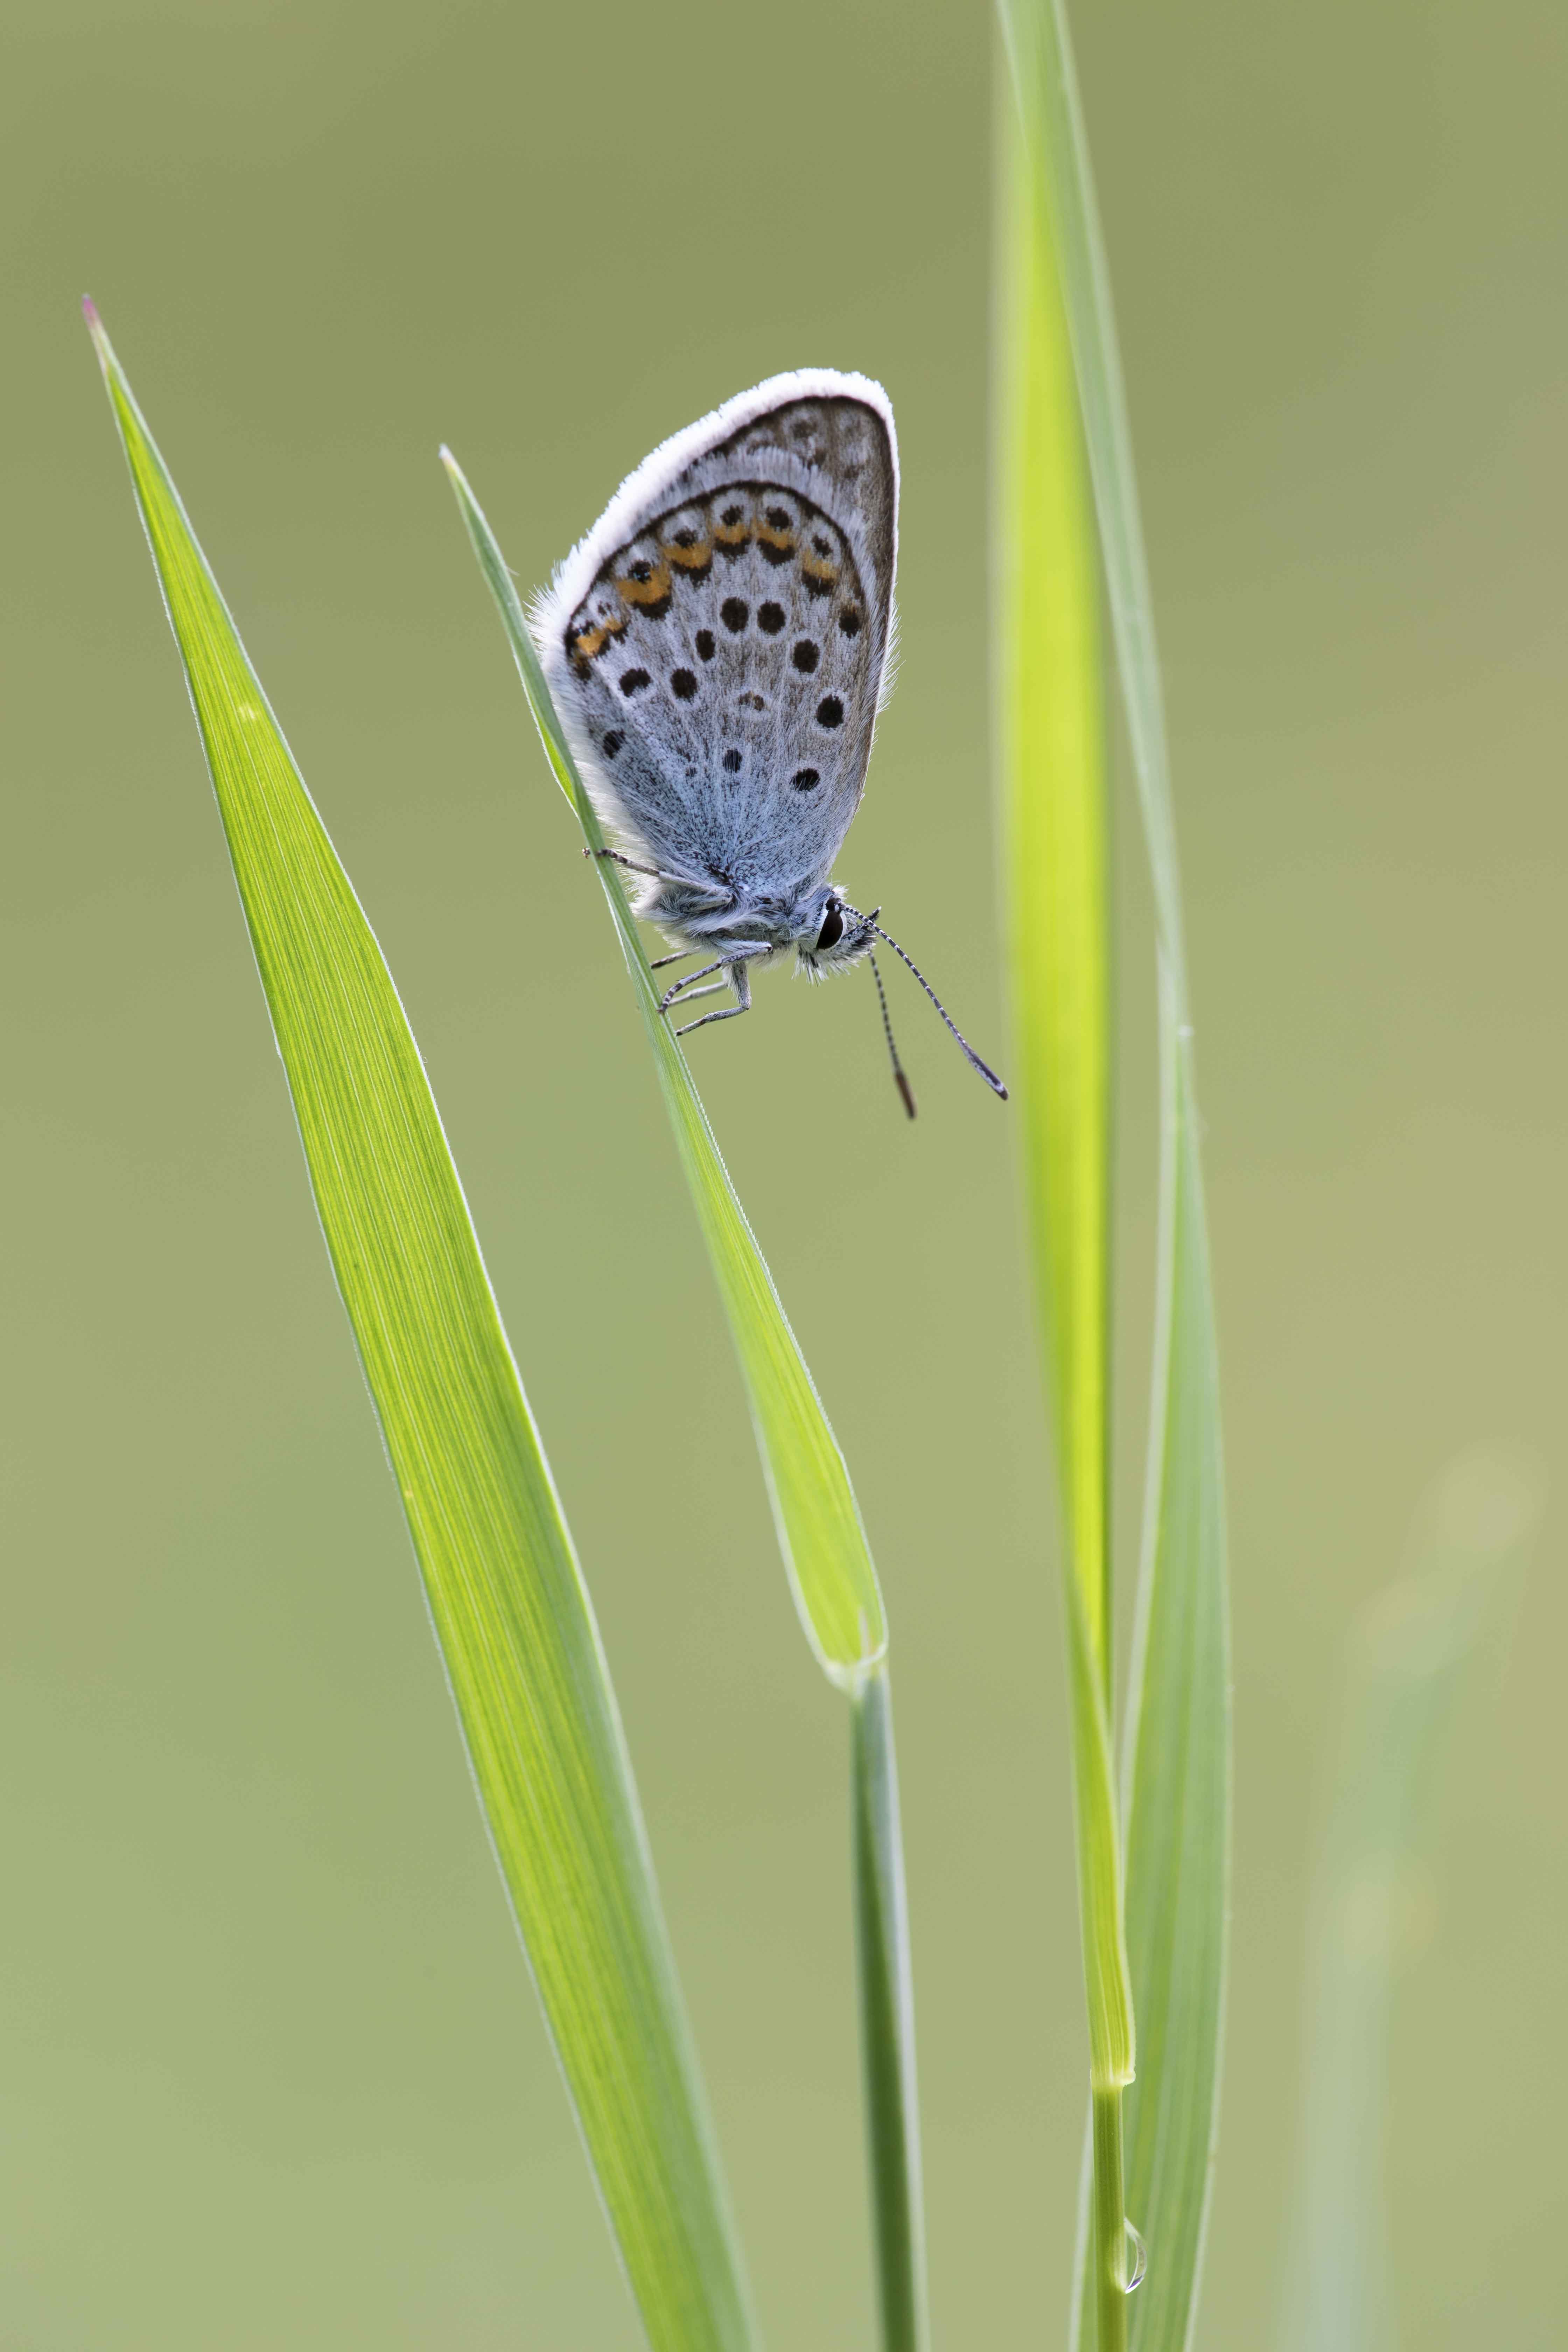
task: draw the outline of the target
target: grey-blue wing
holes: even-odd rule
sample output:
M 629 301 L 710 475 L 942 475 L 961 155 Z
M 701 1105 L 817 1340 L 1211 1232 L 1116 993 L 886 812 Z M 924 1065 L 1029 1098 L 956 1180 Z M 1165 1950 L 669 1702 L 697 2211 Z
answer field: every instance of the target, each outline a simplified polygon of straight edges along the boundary
M 558 589 L 540 616 L 542 656 L 605 816 L 665 871 L 715 881 L 750 897 L 826 877 L 861 795 L 890 643 L 896 534 L 896 464 L 889 429 L 879 411 L 858 399 L 793 399 L 765 410 L 654 484 L 645 511 L 606 515 L 626 533 L 609 547 L 584 546 L 597 560 L 568 605 Z

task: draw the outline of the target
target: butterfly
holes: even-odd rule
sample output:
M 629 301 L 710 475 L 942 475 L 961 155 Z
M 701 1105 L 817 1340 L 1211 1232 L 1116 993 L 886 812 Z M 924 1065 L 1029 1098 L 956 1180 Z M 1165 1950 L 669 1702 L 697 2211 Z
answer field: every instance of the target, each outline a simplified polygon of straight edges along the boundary
M 792 949 L 808 979 L 870 961 L 896 1081 L 910 1118 L 916 1101 L 898 1055 L 872 941 L 884 940 L 913 972 L 972 1066 L 1003 1099 L 1007 1088 L 971 1048 L 905 950 L 830 877 L 862 794 L 877 717 L 891 686 L 900 466 L 891 404 L 880 385 L 858 374 L 803 370 L 768 379 L 660 445 L 626 480 L 598 521 L 562 564 L 530 616 L 542 667 L 595 809 L 618 846 L 599 852 L 643 878 L 636 912 L 680 944 L 653 970 L 701 954 L 710 959 L 666 991 L 661 1014 L 725 992 L 735 1001 L 681 1026 L 679 1035 L 750 1011 L 752 969 Z

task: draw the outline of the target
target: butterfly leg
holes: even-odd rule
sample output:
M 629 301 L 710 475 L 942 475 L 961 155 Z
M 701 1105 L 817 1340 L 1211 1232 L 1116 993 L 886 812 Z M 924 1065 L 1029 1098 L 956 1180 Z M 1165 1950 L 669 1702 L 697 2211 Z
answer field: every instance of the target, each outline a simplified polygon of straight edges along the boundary
M 616 863 L 626 870 L 688 889 L 696 889 L 722 903 L 729 895 L 717 886 L 690 876 L 675 875 L 639 862 L 612 848 L 595 849 L 590 845 L 583 849 L 584 858 L 602 858 Z
M 657 971 L 698 952 L 697 949 L 688 949 L 672 953 L 649 961 L 649 971 Z
M 584 858 L 602 858 L 614 862 L 628 870 L 663 880 L 672 880 L 678 878 L 663 875 L 658 869 L 644 865 L 612 848 L 607 847 L 595 849 L 589 845 L 584 847 L 582 853 Z
M 737 1016 L 751 1010 L 751 984 L 748 965 L 744 960 L 737 959 L 729 964 L 728 976 L 738 1001 L 733 1005 L 700 1017 L 696 1021 L 686 1024 L 676 1032 L 678 1036 L 683 1036 L 712 1023 Z
M 665 993 L 658 1007 L 660 1013 L 667 1012 L 684 990 L 688 989 L 695 982 L 725 969 L 725 960 L 720 959 L 674 982 Z
M 715 1011 L 679 1028 L 675 1033 L 678 1037 L 684 1037 L 710 1024 L 739 1016 L 751 1009 L 749 1004 L 735 1004 L 721 1010 Z
M 727 982 L 715 982 L 705 987 L 693 990 L 689 994 L 683 995 L 675 1004 L 673 1008 L 684 1012 L 697 999 L 714 993 L 727 992 Z

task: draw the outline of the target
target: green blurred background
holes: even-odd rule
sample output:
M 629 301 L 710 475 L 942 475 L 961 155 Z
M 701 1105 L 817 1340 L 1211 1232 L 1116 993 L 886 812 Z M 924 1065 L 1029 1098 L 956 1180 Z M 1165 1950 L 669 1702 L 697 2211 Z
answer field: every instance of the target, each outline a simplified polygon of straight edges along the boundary
M 602 1615 L 770 2341 L 776 2349 L 866 2345 L 870 2293 L 850 1989 L 842 1704 L 795 1633 L 755 1466 L 743 1401 L 596 886 L 549 781 L 437 461 L 449 440 L 525 580 L 539 580 L 656 440 L 764 373 L 805 362 L 861 367 L 886 383 L 903 439 L 903 678 L 881 735 L 845 880 L 879 901 L 982 1048 L 1006 1066 L 989 788 L 987 519 L 993 49 L 982 0 L 448 5 L 11 0 L 5 13 L 6 1133 L 12 1562 L 4 1663 L 0 2344 L 16 2352 L 300 2346 L 630 2352 L 636 2334 L 481 1832 L 389 1479 L 314 1220 L 202 761 L 76 300 L 90 289 L 122 356 L 389 958 L 436 1087 Z M 1321 1827 L 1346 1628 L 1401 1567 L 1413 1512 L 1456 1449 L 1493 1435 L 1561 1459 L 1568 1138 L 1564 18 L 1554 0 L 1122 1 L 1076 10 L 1121 323 L 1174 732 L 1226 1379 L 1235 1569 L 1237 1791 L 1234 1971 L 1222 2144 L 1202 2342 L 1223 2352 L 1268 2342 L 1284 2277 L 1298 2113 L 1308 1879 Z M 896 978 L 895 1010 L 925 1116 L 899 1115 L 865 980 L 820 992 L 762 982 L 746 1032 L 700 1040 L 696 1062 L 724 1147 L 849 1455 L 894 1627 L 940 2339 L 952 2346 L 1062 2340 L 1085 2063 L 1047 1476 L 1009 1160 L 1013 1129 Z M 1567 1937 L 1560 1489 L 1507 1636 L 1472 1679 L 1443 1788 L 1431 1939 L 1400 1988 L 1389 2199 L 1407 2343 L 1557 2345 L 1568 2325 L 1562 1954 Z M 1130 1581 L 1147 1347 L 1152 1121 L 1146 906 L 1134 825 L 1121 824 L 1123 1582 Z

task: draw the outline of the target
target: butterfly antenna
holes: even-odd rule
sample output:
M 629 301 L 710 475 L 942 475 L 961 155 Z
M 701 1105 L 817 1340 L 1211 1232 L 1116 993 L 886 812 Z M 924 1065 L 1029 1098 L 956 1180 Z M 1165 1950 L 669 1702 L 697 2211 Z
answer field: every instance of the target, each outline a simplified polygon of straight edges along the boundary
M 871 918 L 868 918 L 845 903 L 845 911 L 858 920 L 868 922 L 868 926 L 904 962 L 931 1001 L 968 1062 L 1003 1100 L 1009 1098 L 1007 1087 L 969 1045 L 925 977 L 901 946 Z
M 881 1016 L 894 1077 L 909 1118 L 912 1120 L 917 1117 L 917 1108 L 912 1087 L 900 1060 L 893 1034 L 883 982 L 873 952 L 869 958 L 881 1011 Z

